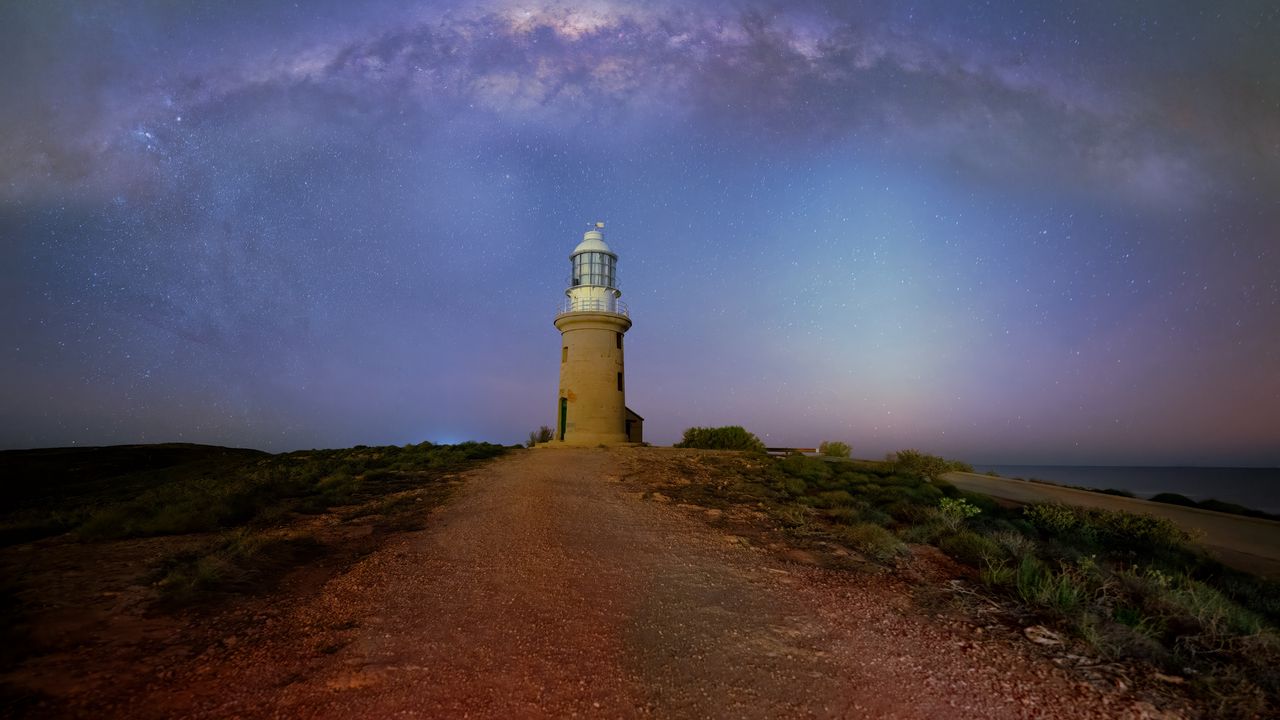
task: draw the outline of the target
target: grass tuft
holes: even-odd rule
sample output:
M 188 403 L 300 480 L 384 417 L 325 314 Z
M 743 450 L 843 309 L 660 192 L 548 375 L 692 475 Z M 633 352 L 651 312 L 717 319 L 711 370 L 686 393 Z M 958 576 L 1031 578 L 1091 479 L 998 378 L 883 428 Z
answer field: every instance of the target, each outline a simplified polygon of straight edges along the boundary
M 878 562 L 885 563 L 908 553 L 906 546 L 892 533 L 880 525 L 869 523 L 858 523 L 851 526 L 839 529 L 836 534 L 840 540 L 854 549 Z

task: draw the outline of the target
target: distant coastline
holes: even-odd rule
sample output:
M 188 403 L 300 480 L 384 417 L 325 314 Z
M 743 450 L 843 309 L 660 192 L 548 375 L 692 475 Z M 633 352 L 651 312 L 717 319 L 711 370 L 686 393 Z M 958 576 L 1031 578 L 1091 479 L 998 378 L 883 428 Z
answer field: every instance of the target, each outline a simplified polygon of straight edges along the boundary
M 975 465 L 975 471 L 981 473 L 994 472 L 1003 477 L 1041 480 L 1055 484 L 1077 486 L 1101 490 L 1110 489 L 1125 490 L 1140 498 L 1148 499 L 1160 493 L 1177 493 L 1198 501 L 1214 499 L 1273 514 L 1280 514 L 1280 468 L 1177 467 L 1074 466 L 1031 465 Z

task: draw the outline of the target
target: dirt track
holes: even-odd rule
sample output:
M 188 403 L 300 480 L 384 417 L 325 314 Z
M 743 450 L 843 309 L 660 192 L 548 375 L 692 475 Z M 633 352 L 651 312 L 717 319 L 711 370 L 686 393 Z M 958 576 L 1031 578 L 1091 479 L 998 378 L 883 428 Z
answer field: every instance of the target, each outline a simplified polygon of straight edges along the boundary
M 1118 711 L 1044 661 L 1032 663 L 1008 648 L 958 637 L 913 614 L 904 593 L 853 583 L 808 567 L 786 566 L 730 540 L 670 507 L 642 500 L 619 484 L 617 454 L 594 450 L 539 450 L 504 459 L 477 474 L 425 532 L 374 558 L 333 584 L 316 613 L 355 611 L 360 628 L 317 674 L 272 696 L 245 698 L 256 712 L 332 716 L 468 716 L 847 717 L 995 717 L 1116 715 Z
M 645 499 L 622 471 L 646 467 L 647 449 L 520 451 L 472 472 L 455 497 L 432 516 L 426 530 L 404 534 L 317 589 L 288 585 L 283 596 L 210 622 L 214 629 L 236 626 L 233 636 L 184 656 L 171 646 L 168 658 L 148 669 L 120 662 L 85 675 L 62 712 L 83 717 L 636 717 L 691 718 L 865 717 L 870 718 L 1131 717 L 1145 714 L 1129 699 L 1081 683 L 1024 644 L 924 614 L 900 579 L 789 563 L 710 527 L 691 510 Z

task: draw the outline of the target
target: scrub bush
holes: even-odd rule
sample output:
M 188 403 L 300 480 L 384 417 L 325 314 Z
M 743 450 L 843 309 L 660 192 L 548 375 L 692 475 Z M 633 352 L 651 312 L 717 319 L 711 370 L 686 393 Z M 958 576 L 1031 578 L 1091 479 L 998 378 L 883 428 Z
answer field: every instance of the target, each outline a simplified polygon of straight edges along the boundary
M 984 536 L 969 530 L 961 530 L 943 535 L 937 542 L 937 546 L 948 555 L 957 560 L 976 567 L 981 566 L 986 560 L 998 560 L 1004 557 L 1005 553 L 999 544 Z
M 807 487 L 805 480 L 794 477 L 788 477 L 783 480 L 783 489 L 790 495 L 794 497 L 798 497 L 802 496 L 806 493 Z
M 833 473 L 831 464 L 820 459 L 797 454 L 793 454 L 783 458 L 779 464 L 782 471 L 790 476 L 800 478 L 811 484 L 822 485 L 824 481 L 832 477 Z
M 535 430 L 530 432 L 528 438 L 526 445 L 531 448 L 537 444 L 550 442 L 554 437 L 554 428 L 544 425 Z
M 836 441 L 823 441 L 819 446 L 819 453 L 824 456 L 842 458 L 846 458 L 850 457 L 851 449 L 847 443 Z
M 973 472 L 972 466 L 966 462 L 948 460 L 939 456 L 923 453 L 914 449 L 904 449 L 890 455 L 886 461 L 893 463 L 897 471 L 929 479 L 935 479 L 948 472 Z
M 967 519 L 982 513 L 979 508 L 962 498 L 944 498 L 939 501 L 939 515 L 953 530 L 959 528 Z
M 854 549 L 879 562 L 887 562 L 900 555 L 906 554 L 907 550 L 901 541 L 889 531 L 879 525 L 868 523 L 860 523 L 841 529 L 837 533 L 838 538 Z
M 764 452 L 765 447 L 758 437 L 739 426 L 724 426 L 713 428 L 693 427 L 685 430 L 682 441 L 674 447 L 687 448 L 737 450 Z
M 853 505 L 855 501 L 852 495 L 846 491 L 838 490 L 836 491 L 828 491 L 818 494 L 814 499 L 814 505 L 818 507 L 827 508 Z

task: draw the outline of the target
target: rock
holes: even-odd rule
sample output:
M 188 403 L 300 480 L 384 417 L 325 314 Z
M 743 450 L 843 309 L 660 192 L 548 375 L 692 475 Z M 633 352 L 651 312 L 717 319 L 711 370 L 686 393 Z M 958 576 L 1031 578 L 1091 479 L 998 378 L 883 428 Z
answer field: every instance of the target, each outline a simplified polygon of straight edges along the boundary
M 1024 629 L 1024 634 L 1028 639 L 1037 644 L 1044 645 L 1061 645 L 1063 642 L 1059 634 L 1041 625 L 1034 625 Z

